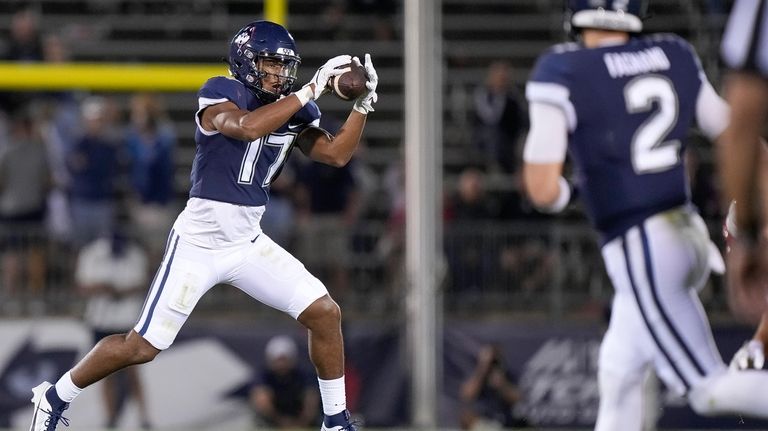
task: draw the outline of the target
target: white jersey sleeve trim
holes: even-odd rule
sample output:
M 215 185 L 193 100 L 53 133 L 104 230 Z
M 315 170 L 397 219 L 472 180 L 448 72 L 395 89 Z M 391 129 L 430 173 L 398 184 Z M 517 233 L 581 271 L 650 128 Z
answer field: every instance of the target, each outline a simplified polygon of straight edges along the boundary
M 526 97 L 530 103 L 544 103 L 554 105 L 558 107 L 565 113 L 567 120 L 568 130 L 571 131 L 575 130 L 577 123 L 577 118 L 575 109 L 570 99 L 570 92 L 568 88 L 562 85 L 553 83 L 529 82 L 526 87 Z
M 530 122 L 531 126 L 524 145 L 523 156 L 524 162 L 542 164 L 563 162 L 566 156 L 568 139 L 568 134 L 566 113 L 559 107 L 548 103 L 532 102 L 529 107 Z
M 709 139 L 714 141 L 722 134 L 729 124 L 730 118 L 730 108 L 726 102 L 717 93 L 703 73 L 700 75 L 702 83 L 697 97 L 696 108 L 696 120 L 699 127 L 702 131 Z
M 199 108 L 195 115 L 195 121 L 199 130 L 203 134 L 207 136 L 211 136 L 215 135 L 219 133 L 218 131 L 209 131 L 203 128 L 200 122 L 200 115 L 203 110 L 208 107 L 217 104 L 229 101 L 229 99 L 224 98 L 216 99 L 201 97 L 197 99 Z

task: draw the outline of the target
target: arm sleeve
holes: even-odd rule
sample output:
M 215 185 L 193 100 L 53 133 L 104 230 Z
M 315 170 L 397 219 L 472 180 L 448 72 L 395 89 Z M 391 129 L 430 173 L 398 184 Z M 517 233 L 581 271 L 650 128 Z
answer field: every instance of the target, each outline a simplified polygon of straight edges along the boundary
M 566 156 L 568 137 L 568 122 L 566 114 L 561 107 L 546 103 L 532 102 L 529 108 L 531 126 L 524 146 L 523 155 L 524 162 L 542 164 L 563 162 Z
M 715 140 L 721 135 L 728 125 L 730 116 L 730 109 L 726 102 L 717 93 L 705 76 L 702 73 L 702 81 L 696 103 L 696 120 L 699 127 L 705 135 L 711 140 Z
M 567 120 L 566 124 L 569 131 L 575 130 L 577 123 L 577 114 L 571 98 L 570 86 L 574 84 L 570 80 L 570 65 L 567 54 L 562 52 L 563 48 L 556 47 L 544 54 L 537 60 L 526 88 L 526 98 L 530 105 L 537 103 L 552 105 L 559 108 L 564 113 Z
M 691 60 L 698 74 L 700 82 L 699 90 L 696 101 L 695 114 L 697 124 L 703 133 L 711 140 L 716 140 L 729 124 L 730 110 L 727 104 L 717 93 L 709 81 L 703 69 L 700 59 L 693 46 L 684 39 L 674 34 L 672 38 L 691 56 Z

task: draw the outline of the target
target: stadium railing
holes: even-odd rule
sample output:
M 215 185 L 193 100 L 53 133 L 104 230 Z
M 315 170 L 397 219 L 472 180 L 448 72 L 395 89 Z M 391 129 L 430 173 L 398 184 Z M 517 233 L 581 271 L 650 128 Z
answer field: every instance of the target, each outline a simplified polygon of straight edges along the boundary
M 440 272 L 444 313 L 471 318 L 483 316 L 600 317 L 612 296 L 612 289 L 604 271 L 595 237 L 583 223 L 479 221 L 449 224 L 445 228 Z M 287 244 L 285 248 L 295 252 L 314 273 L 325 282 L 330 291 L 345 307 L 345 315 L 353 317 L 382 317 L 402 313 L 407 286 L 403 263 L 402 233 L 385 222 L 363 221 L 349 231 L 346 239 L 347 263 L 308 258 Z M 70 242 L 57 239 L 41 228 L 19 229 L 0 229 L 1 262 L 14 253 L 24 254 L 35 248 L 43 251 L 46 260 L 45 287 L 39 292 L 31 291 L 22 267 L 17 286 L 0 286 L 0 307 L 5 317 L 42 314 L 76 315 L 82 311 L 83 299 L 76 292 L 73 275 L 78 251 Z M 260 315 L 267 309 L 247 300 L 242 292 L 230 287 L 217 287 L 209 292 L 198 305 L 198 312 L 209 316 Z M 725 300 L 720 277 L 714 277 L 702 296 L 707 307 L 714 311 L 724 311 Z M 335 275 L 336 270 L 343 271 L 342 283 Z M 150 271 L 156 268 L 156 261 Z

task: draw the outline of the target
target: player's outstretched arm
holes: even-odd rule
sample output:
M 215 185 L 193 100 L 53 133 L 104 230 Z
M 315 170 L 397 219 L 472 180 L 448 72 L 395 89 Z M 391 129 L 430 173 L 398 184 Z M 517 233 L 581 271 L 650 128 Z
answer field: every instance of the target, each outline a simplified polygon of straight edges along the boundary
M 377 100 L 376 88 L 378 83 L 378 77 L 369 54 L 366 54 L 364 66 L 368 77 L 366 84 L 367 91 L 354 102 L 353 108 L 345 122 L 335 136 L 316 128 L 310 128 L 300 135 L 297 144 L 304 154 L 316 161 L 337 167 L 347 165 L 359 143 L 366 122 L 367 114 L 373 111 L 373 105 Z M 353 56 L 352 61 L 359 63 L 359 59 Z
M 333 76 L 339 75 L 343 71 L 335 67 L 351 62 L 351 57 L 347 55 L 341 55 L 331 59 L 318 69 L 310 82 L 294 93 L 275 102 L 264 105 L 253 111 L 248 111 L 240 108 L 232 102 L 225 102 L 208 107 L 203 112 L 201 118 L 201 124 L 204 129 L 210 131 L 217 131 L 229 137 L 241 140 L 252 141 L 260 138 L 274 131 L 284 124 L 297 112 L 311 100 L 316 100 L 324 93 L 328 80 Z

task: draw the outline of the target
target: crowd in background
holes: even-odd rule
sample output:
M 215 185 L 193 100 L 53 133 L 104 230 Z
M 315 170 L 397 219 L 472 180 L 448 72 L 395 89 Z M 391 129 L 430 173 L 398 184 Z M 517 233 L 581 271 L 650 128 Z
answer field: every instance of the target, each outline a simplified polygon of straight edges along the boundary
M 40 298 L 61 256 L 76 254 L 84 246 L 103 237 L 111 236 L 117 228 L 126 229 L 137 237 L 150 255 L 157 259 L 176 209 L 174 152 L 176 145 L 176 137 L 161 96 L 153 94 L 99 95 L 70 91 L 6 92 L 0 94 L 0 215 L 2 235 L 2 289 L 5 312 L 19 312 L 20 300 L 33 308 L 43 306 Z M 13 16 L 10 38 L 4 45 L 3 59 L 19 61 L 62 62 L 68 59 L 66 44 L 55 34 L 44 34 L 39 31 L 37 16 L 30 10 L 21 10 Z M 74 268 L 60 268 L 63 273 L 72 273 Z
M 84 246 L 124 228 L 146 250 L 153 271 L 161 258 L 167 233 L 187 194 L 188 162 L 176 148 L 190 148 L 193 142 L 178 141 L 176 127 L 194 127 L 192 121 L 174 123 L 160 94 L 89 93 L 72 91 L 6 92 L 0 94 L 0 237 L 3 309 L 12 313 L 42 311 L 42 293 L 58 281 L 71 282 L 72 258 Z M 449 87 L 449 128 L 458 123 L 463 128 L 462 165 L 446 165 L 444 180 L 444 229 L 445 283 L 449 304 L 460 304 L 468 308 L 493 292 L 519 292 L 518 299 L 534 301 L 551 285 L 559 253 L 545 234 L 498 231 L 498 226 L 521 226 L 547 217 L 533 210 L 520 190 L 520 150 L 528 128 L 526 107 L 522 93 L 525 77 L 516 72 L 507 59 L 490 60 L 486 75 L 473 84 Z M 384 170 L 376 170 L 367 162 L 365 142 L 349 165 L 339 169 L 320 165 L 294 153 L 271 188 L 271 203 L 262 221 L 263 230 L 298 257 L 344 301 L 348 292 L 364 293 L 375 286 L 383 287 L 390 301 L 397 301 L 402 294 L 405 214 L 404 169 L 401 158 L 392 159 Z M 65 62 L 70 58 L 66 41 L 55 32 L 42 32 L 35 11 L 23 8 L 13 16 L 9 38 L 0 45 L 2 59 L 21 61 Z M 396 37 L 392 18 L 396 1 L 328 1 L 323 15 L 328 33 L 317 37 L 336 39 L 344 37 L 343 14 L 363 10 L 375 11 L 377 25 L 371 30 L 375 39 L 388 40 Z M 709 220 L 717 222 L 721 216 L 711 164 L 702 162 L 698 152 L 690 151 L 692 198 Z M 333 132 L 340 122 L 331 115 L 323 116 L 323 127 Z M 578 210 L 569 212 L 571 219 L 583 221 Z
M 0 100 L 0 315 L 51 313 L 44 300 L 46 291 L 71 288 L 65 295 L 81 294 L 88 301 L 86 319 L 96 335 L 122 330 L 132 318 L 111 326 L 117 314 L 135 315 L 148 281 L 163 255 L 168 230 L 186 198 L 188 169 L 178 149 L 194 145 L 177 138 L 178 133 L 161 94 L 95 94 L 71 91 L 48 92 L 2 92 Z M 524 80 L 504 58 L 489 61 L 486 74 L 474 85 L 449 88 L 451 121 L 464 127 L 461 158 L 467 163 L 445 168 L 443 204 L 446 305 L 470 311 L 484 298 L 514 290 L 523 304 L 539 299 L 553 282 L 560 256 L 547 231 L 526 230 L 529 225 L 549 217 L 533 210 L 522 193 L 519 156 L 527 130 L 527 109 L 522 92 Z M 391 160 L 383 171 L 376 171 L 367 163 L 365 142 L 349 165 L 339 169 L 313 163 L 295 152 L 271 186 L 270 204 L 261 222 L 263 230 L 303 261 L 343 302 L 350 291 L 364 292 L 381 285 L 393 301 L 404 292 L 405 175 L 402 157 Z M 296 347 L 281 339 L 266 348 L 267 361 L 278 363 L 257 378 L 250 394 L 252 407 L 262 423 L 288 426 L 314 424 L 318 406 L 313 384 L 295 367 Z M 0 45 L 2 60 L 64 62 L 69 58 L 67 44 L 57 33 L 42 33 L 36 13 L 25 9 L 14 15 L 9 38 Z M 392 16 L 399 3 L 391 0 L 330 1 L 323 13 L 322 39 L 344 39 L 344 13 L 362 10 L 376 11 L 375 40 L 396 39 Z M 722 215 L 714 173 L 705 153 L 694 150 L 708 147 L 695 136 L 688 157 L 692 198 L 707 220 L 718 228 Z M 479 387 L 463 391 L 465 430 L 481 415 L 469 408 L 490 391 Z M 495 390 L 506 396 L 499 401 L 512 405 L 515 399 L 509 377 L 497 371 Z M 334 133 L 339 121 L 326 114 L 322 126 Z M 104 268 L 131 268 L 143 274 L 117 274 Z M 489 380 L 480 355 L 478 369 L 484 386 Z M 190 105 L 183 127 L 194 127 L 191 116 L 195 107 Z M 115 2 L 119 11 L 129 13 L 132 2 Z M 584 222 L 577 208 L 565 218 Z M 276 397 L 275 387 L 290 392 L 293 396 Z M 280 418 L 279 408 L 291 413 L 293 419 Z M 110 405 L 110 421 L 115 421 L 116 407 Z M 499 230 L 498 226 L 523 226 L 513 230 Z M 144 7 L 164 7 L 161 2 L 150 2 Z M 137 381 L 134 396 L 141 397 Z

